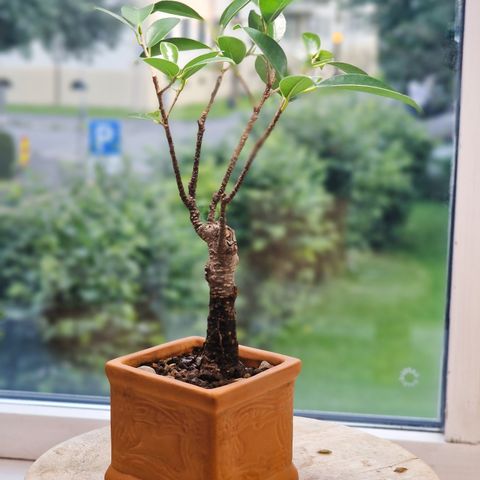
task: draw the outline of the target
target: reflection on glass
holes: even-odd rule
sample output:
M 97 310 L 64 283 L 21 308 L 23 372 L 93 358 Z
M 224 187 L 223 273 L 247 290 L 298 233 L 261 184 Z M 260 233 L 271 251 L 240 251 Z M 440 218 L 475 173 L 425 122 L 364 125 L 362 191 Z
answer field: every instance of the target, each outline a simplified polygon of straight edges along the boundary
M 457 50 L 454 41 L 455 0 L 405 2 L 360 0 L 311 2 L 298 0 L 290 10 L 292 29 L 321 31 L 326 46 L 342 60 L 356 63 L 413 96 L 425 108 L 422 117 L 386 100 L 347 95 L 297 102 L 261 155 L 231 215 L 242 253 L 239 311 L 242 342 L 300 357 L 305 365 L 297 389 L 297 409 L 439 419 L 446 303 L 450 173 L 453 154 L 454 93 Z M 0 152 L 0 389 L 7 392 L 33 392 L 49 394 L 108 395 L 103 371 L 104 360 L 170 339 L 204 332 L 208 297 L 202 274 L 206 253 L 194 236 L 176 194 L 161 133 L 157 125 L 128 118 L 128 112 L 153 110 L 148 76 L 136 60 L 137 53 L 120 34 L 114 50 L 100 43 L 88 44 L 85 58 L 61 57 L 35 39 L 26 58 L 16 45 L 0 45 L 1 93 L 7 108 L 1 111 Z M 233 79 L 213 112 L 202 168 L 206 179 L 216 162 L 223 162 L 238 132 L 237 119 L 230 106 L 246 112 L 248 107 Z M 191 162 L 191 141 L 210 73 L 190 87 L 175 119 L 174 133 L 182 144 L 184 168 Z M 117 118 L 121 129 L 111 138 L 87 138 L 94 118 Z M 217 19 L 223 2 L 204 4 L 206 18 Z M 215 183 L 207 179 L 199 186 L 206 201 Z M 294 32 L 287 32 L 285 48 L 295 51 Z M 11 166 L 12 137 L 20 161 Z M 255 91 L 254 72 L 245 72 Z M 55 52 L 66 47 L 58 38 Z

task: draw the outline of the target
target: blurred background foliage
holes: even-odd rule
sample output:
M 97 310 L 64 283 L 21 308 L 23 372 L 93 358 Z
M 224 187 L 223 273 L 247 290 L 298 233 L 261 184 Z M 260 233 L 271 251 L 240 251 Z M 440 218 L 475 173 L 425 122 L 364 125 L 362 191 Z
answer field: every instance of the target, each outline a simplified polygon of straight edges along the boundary
M 15 172 L 16 166 L 17 155 L 16 154 L 16 147 L 14 138 L 6 131 L 0 130 L 0 180 L 7 180 L 13 177 Z
M 46 340 L 56 343 L 59 351 L 78 363 L 99 366 L 108 358 L 127 351 L 163 341 L 164 328 L 160 320 L 168 307 L 191 309 L 195 305 L 199 282 L 189 281 L 192 265 L 201 260 L 201 245 L 194 241 L 172 184 L 157 177 L 155 182 L 148 182 L 145 177 L 136 175 L 126 164 L 123 171 L 115 175 L 108 175 L 101 167 L 97 169 L 94 182 L 78 176 L 69 177 L 62 190 L 52 192 L 42 191 L 33 195 L 21 190 L 10 196 L 10 205 L 1 211 L 0 232 L 2 244 L 8 246 L 0 252 L 0 295 L 5 310 L 30 315 L 32 310 L 39 313 L 44 323 L 41 333 Z
M 344 247 L 367 246 L 376 249 L 387 248 L 398 236 L 397 227 L 403 224 L 413 199 L 423 196 L 429 182 L 426 173 L 433 146 L 432 141 L 421 123 L 417 121 L 403 108 L 396 108 L 387 102 L 355 96 L 335 96 L 322 100 L 321 107 L 301 102 L 290 112 L 283 124 L 285 132 L 292 135 L 296 142 L 308 148 L 323 166 L 326 174 L 321 185 L 334 198 L 333 217 L 342 234 Z
M 96 43 L 104 43 L 113 46 L 118 38 L 120 31 L 119 25 L 95 13 L 90 2 L 74 0 L 31 0 L 24 2 L 5 0 L 0 0 L 0 51 L 6 51 L 15 48 L 23 48 L 26 53 L 34 41 L 39 41 L 49 49 L 53 47 L 59 49 L 63 58 L 70 55 L 85 54 Z M 104 6 L 107 2 L 111 7 L 111 2 L 96 0 L 95 5 Z
M 459 34 L 455 20 L 457 2 L 450 0 L 341 0 L 347 8 L 365 5 L 375 5 L 373 19 L 379 31 L 380 39 L 380 63 L 383 73 L 388 81 L 401 91 L 407 91 L 411 81 L 423 82 L 431 78 L 433 82 L 433 88 L 428 102 L 424 107 L 425 115 L 432 115 L 440 113 L 451 107 L 454 100 L 454 91 L 455 77 L 452 73 L 457 69 L 459 58 L 458 40 Z
M 177 198 L 176 189 L 166 164 L 155 159 L 145 172 L 138 172 L 127 162 L 117 174 L 107 174 L 100 165 L 91 179 L 69 173 L 58 191 L 12 183 L 3 187 L 0 221 L 0 287 L 1 306 L 7 317 L 19 319 L 39 316 L 42 321 L 41 335 L 72 363 L 100 368 L 105 359 L 156 343 L 186 330 L 203 334 L 208 295 L 202 273 L 207 251 L 191 230 L 186 213 Z M 400 231 L 414 202 L 421 198 L 423 192 L 415 187 L 416 183 L 426 184 L 428 158 L 433 146 L 418 121 L 402 108 L 375 100 L 361 101 L 343 96 L 322 101 L 322 107 L 299 101 L 265 148 L 232 209 L 230 223 L 237 229 L 241 255 L 239 316 L 241 336 L 265 347 L 287 321 L 297 317 L 313 287 L 317 292 L 325 280 L 345 270 L 350 252 L 390 249 L 401 241 Z M 200 194 L 205 199 L 215 183 L 215 164 L 226 161 L 227 145 L 206 151 Z
M 444 338 L 450 197 L 456 72 L 461 35 L 455 24 L 456 0 L 304 0 L 292 5 L 287 38 L 307 25 L 320 30 L 327 49 L 337 33 L 346 43 L 332 46 L 340 58 L 371 62 L 386 81 L 402 91 L 424 97 L 424 114 L 418 117 L 402 106 L 354 95 L 312 98 L 293 103 L 253 168 L 232 209 L 229 221 L 236 229 L 240 248 L 238 313 L 241 342 L 300 357 L 304 367 L 296 388 L 298 409 L 438 418 Z M 123 61 L 127 77 L 134 69 L 116 23 L 91 11 L 89 0 L 34 0 L 27 2 L 0 0 L 0 50 L 7 80 L 14 69 L 17 75 L 3 91 L 7 109 L 0 111 L 0 390 L 54 394 L 77 394 L 78 401 L 87 401 L 85 395 L 109 395 L 103 370 L 104 360 L 182 335 L 204 334 L 208 307 L 208 287 L 202 278 L 207 252 L 190 227 L 186 213 L 179 200 L 157 127 L 128 120 L 130 108 L 122 81 L 113 107 L 97 104 L 115 83 L 99 74 Z M 238 135 L 238 119 L 248 107 L 248 100 L 227 95 L 217 103 L 209 120 L 212 140 L 204 152 L 200 189 L 202 210 L 208 209 L 209 196 L 218 184 L 219 164 L 224 165 Z M 85 175 L 86 118 L 108 116 L 120 120 L 124 137 L 123 152 L 132 157 L 114 174 L 100 157 L 95 172 Z M 195 89 L 193 103 L 182 104 L 174 115 L 182 159 L 182 171 L 190 171 L 192 147 L 186 142 L 204 105 L 197 104 L 207 83 Z M 44 103 L 28 104 L 20 93 L 27 70 Z M 32 157 L 30 166 L 19 161 L 24 135 L 31 139 Z M 405 369 L 419 373 L 419 384 L 407 389 L 400 379 Z M 36 66 L 52 72 L 52 80 L 43 85 Z M 87 90 L 72 92 L 73 80 L 83 79 Z M 115 9 L 115 2 L 98 0 L 94 3 Z M 105 59 L 116 47 L 115 60 L 105 66 Z

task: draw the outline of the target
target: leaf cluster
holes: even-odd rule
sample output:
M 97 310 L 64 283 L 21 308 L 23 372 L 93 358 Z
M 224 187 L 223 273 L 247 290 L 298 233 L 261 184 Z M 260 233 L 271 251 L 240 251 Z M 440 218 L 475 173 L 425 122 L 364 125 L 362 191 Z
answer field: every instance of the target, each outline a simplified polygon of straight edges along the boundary
M 256 71 L 261 80 L 272 87 L 283 99 L 283 109 L 298 96 L 314 92 L 329 92 L 347 90 L 358 91 L 391 98 L 419 109 L 418 105 L 409 97 L 398 92 L 385 83 L 370 76 L 360 68 L 344 62 L 337 61 L 332 53 L 322 48 L 321 38 L 316 34 L 309 32 L 303 34 L 306 52 L 305 72 L 296 73 L 291 71 L 287 55 L 280 43 L 286 29 L 286 19 L 283 12 L 294 0 L 235 0 L 228 3 L 215 30 L 214 45 L 209 47 L 193 38 L 168 38 L 173 29 L 185 18 L 204 21 L 200 14 L 184 3 L 170 0 L 161 0 L 142 8 L 126 6 L 121 9 L 121 15 L 101 9 L 126 25 L 133 31 L 137 41 L 143 50 L 143 61 L 166 76 L 169 84 L 179 83 L 180 93 L 189 79 L 205 67 L 212 64 L 218 64 L 225 69 L 235 68 L 249 57 L 254 57 Z M 203 50 L 207 51 L 181 64 L 179 51 Z M 333 75 L 323 79 L 323 69 L 331 66 Z M 158 12 L 171 16 L 155 19 Z

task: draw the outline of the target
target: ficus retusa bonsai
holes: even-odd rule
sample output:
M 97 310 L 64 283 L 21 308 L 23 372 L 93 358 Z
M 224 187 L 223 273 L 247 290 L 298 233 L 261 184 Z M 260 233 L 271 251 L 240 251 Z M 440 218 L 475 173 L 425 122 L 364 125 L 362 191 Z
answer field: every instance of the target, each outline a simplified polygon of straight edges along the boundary
M 121 9 L 121 16 L 100 8 L 126 25 L 132 32 L 141 49 L 141 58 L 151 69 L 153 84 L 158 100 L 158 110 L 143 116 L 157 122 L 164 130 L 180 198 L 188 212 L 193 229 L 208 247 L 208 260 L 205 271 L 210 290 L 210 303 L 207 334 L 203 350 L 202 367 L 219 371 L 226 379 L 239 376 L 239 363 L 235 305 L 237 294 L 235 273 L 239 260 L 235 231 L 228 225 L 227 214 L 259 152 L 275 128 L 291 101 L 302 95 L 341 90 L 352 90 L 388 97 L 418 108 L 412 99 L 396 91 L 381 81 L 373 78 L 356 66 L 336 60 L 332 53 L 322 48 L 321 41 L 317 33 L 303 33 L 307 56 L 301 72 L 294 74 L 290 71 L 286 54 L 279 43 L 286 29 L 286 21 L 283 11 L 293 0 L 229 0 L 218 24 L 213 28 L 214 46 L 209 46 L 192 38 L 168 36 L 183 18 L 204 21 L 192 7 L 176 1 L 162 0 L 142 8 L 126 6 Z M 253 109 L 227 165 L 221 182 L 212 195 L 208 211 L 201 213 L 197 200 L 197 188 L 202 158 L 202 148 L 207 120 L 227 73 L 237 77 L 253 105 Z M 216 65 L 218 72 L 210 97 L 197 123 L 196 145 L 192 157 L 189 185 L 184 184 L 170 124 L 170 118 L 179 98 L 195 74 L 212 64 Z M 262 133 L 256 137 L 243 165 L 238 165 L 247 146 L 247 142 L 264 108 L 268 103 L 276 103 L 275 112 Z M 257 99 L 241 72 L 240 64 L 253 60 L 257 74 L 265 86 Z M 187 61 L 180 60 L 183 52 L 202 52 Z M 241 19 L 249 19 L 244 23 L 238 23 Z

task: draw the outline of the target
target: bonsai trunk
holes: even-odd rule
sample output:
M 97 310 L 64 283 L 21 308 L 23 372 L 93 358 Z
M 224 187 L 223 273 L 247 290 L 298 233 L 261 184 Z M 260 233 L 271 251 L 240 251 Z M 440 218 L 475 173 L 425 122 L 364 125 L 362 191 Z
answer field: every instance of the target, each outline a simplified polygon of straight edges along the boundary
M 226 225 L 222 234 L 222 227 L 216 223 L 207 225 L 208 233 L 205 238 L 208 244 L 209 258 L 205 269 L 206 279 L 210 288 L 210 301 L 207 333 L 204 348 L 204 354 L 207 360 L 217 366 L 223 374 L 229 377 L 234 377 L 239 368 L 238 343 L 237 339 L 235 302 L 237 297 L 237 288 L 235 284 L 235 272 L 239 261 L 237 244 L 234 231 Z

